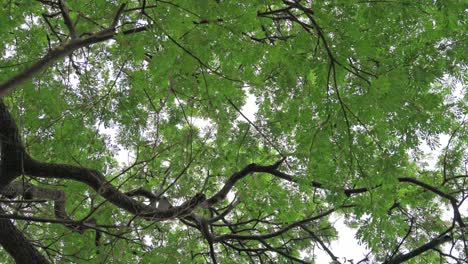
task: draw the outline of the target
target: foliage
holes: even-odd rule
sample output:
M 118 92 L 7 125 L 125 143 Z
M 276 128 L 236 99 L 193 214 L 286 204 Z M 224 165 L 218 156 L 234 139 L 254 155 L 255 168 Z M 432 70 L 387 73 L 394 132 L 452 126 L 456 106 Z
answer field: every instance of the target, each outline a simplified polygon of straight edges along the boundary
M 0 12 L 0 74 L 0 119 L 1 153 L 0 188 L 3 221 L 12 222 L 21 232 L 34 247 L 21 256 L 8 248 L 8 241 L 0 240 L 6 251 L 0 252 L 2 258 L 16 261 L 36 250 L 51 262 L 122 263 L 225 263 L 314 262 L 316 252 L 322 251 L 337 263 L 345 263 L 343 256 L 328 245 L 341 234 L 333 225 L 332 216 L 343 215 L 348 225 L 357 229 L 356 243 L 362 243 L 370 250 L 362 262 L 413 263 L 462 262 L 467 256 L 463 203 L 467 197 L 466 79 L 466 4 L 461 1 L 267 1 L 263 0 L 237 1 L 210 0 L 190 1 L 40 1 L 2 1 Z M 427 148 L 438 161 L 434 166 L 427 165 Z M 172 207 L 162 208 L 166 198 Z

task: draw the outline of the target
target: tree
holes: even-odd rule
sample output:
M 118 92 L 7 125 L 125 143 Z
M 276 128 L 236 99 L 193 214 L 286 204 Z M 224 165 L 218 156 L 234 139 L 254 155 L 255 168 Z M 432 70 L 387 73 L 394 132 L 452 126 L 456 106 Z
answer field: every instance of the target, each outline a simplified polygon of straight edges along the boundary
M 369 251 L 359 263 L 430 263 L 467 261 L 466 216 L 462 207 L 468 196 L 466 187 L 467 137 L 465 117 L 467 112 L 465 83 L 466 61 L 465 4 L 460 1 L 212 1 L 84 1 L 42 0 L 34 1 L 5 1 L 1 2 L 0 115 L 1 160 L 0 175 L 0 229 L 1 259 L 23 263 L 75 262 L 98 263 L 274 263 L 313 263 L 318 250 L 327 254 L 333 263 L 346 263 L 338 249 L 329 246 L 341 233 L 334 228 L 333 215 L 345 216 L 346 224 L 357 230 L 356 243 L 365 244 Z M 437 157 L 434 166 L 428 166 L 423 143 Z M 243 106 L 250 100 L 256 103 L 250 109 Z

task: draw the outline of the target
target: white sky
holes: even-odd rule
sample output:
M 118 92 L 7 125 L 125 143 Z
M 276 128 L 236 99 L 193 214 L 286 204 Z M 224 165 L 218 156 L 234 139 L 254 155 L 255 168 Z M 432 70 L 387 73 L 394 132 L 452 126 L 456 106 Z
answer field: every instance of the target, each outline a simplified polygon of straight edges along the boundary
M 337 214 L 332 214 L 330 219 L 338 233 L 337 240 L 332 241 L 330 245 L 327 245 L 334 255 L 338 257 L 343 263 L 347 260 L 354 260 L 355 263 L 363 259 L 368 251 L 364 245 L 359 245 L 356 236 L 357 230 L 349 227 L 344 224 L 344 216 Z M 420 149 L 424 154 L 425 161 L 428 169 L 435 169 L 436 167 L 437 158 L 445 146 L 446 148 L 449 139 L 449 135 L 440 135 L 440 146 L 435 149 L 431 149 L 424 141 L 420 145 Z M 258 107 L 255 96 L 247 91 L 248 96 L 245 105 L 241 108 L 241 112 L 251 121 L 255 121 L 255 115 L 258 111 Z M 316 258 L 316 263 L 331 263 L 332 261 L 331 257 L 323 250 L 315 250 Z M 463 88 L 461 83 L 458 83 L 454 92 L 455 97 L 461 97 Z M 443 216 L 444 219 L 452 219 L 453 215 L 451 208 L 447 208 Z M 460 209 L 461 212 L 468 212 L 468 203 L 465 202 Z M 234 199 L 234 194 L 230 193 L 228 199 Z M 237 120 L 243 120 L 244 118 L 240 114 Z
M 343 217 L 336 214 L 332 214 L 331 221 L 338 232 L 338 239 L 332 242 L 329 248 L 336 256 L 343 260 L 344 258 L 349 259 L 360 260 L 364 258 L 366 251 L 364 246 L 359 246 L 355 237 L 356 231 L 348 227 L 344 224 Z M 245 105 L 241 108 L 241 112 L 251 121 L 255 121 L 255 115 L 258 110 L 258 106 L 256 103 L 256 98 L 252 93 L 247 93 L 248 95 Z M 329 255 L 323 250 L 315 250 L 316 258 L 316 263 L 328 263 L 332 261 Z M 245 121 L 243 117 L 239 115 L 238 120 L 242 120 Z M 230 193 L 232 200 L 234 195 Z
M 353 259 L 356 262 L 362 259 L 367 251 L 364 246 L 358 244 L 355 238 L 356 230 L 350 228 L 344 224 L 343 217 L 337 214 L 332 214 L 331 219 L 338 233 L 338 239 L 332 242 L 329 248 L 341 261 Z M 99 132 L 110 137 L 110 141 L 121 149 L 117 151 L 116 159 L 121 165 L 130 163 L 134 158 L 129 151 L 118 145 L 116 138 L 117 132 L 115 128 L 106 128 L 102 125 L 98 125 Z M 436 158 L 440 154 L 442 149 L 447 145 L 448 135 L 442 135 L 440 147 L 435 150 L 431 150 L 427 144 L 422 143 L 421 148 L 426 155 L 426 161 L 429 167 L 435 169 Z M 245 104 L 241 109 L 241 111 L 252 123 L 255 119 L 255 115 L 258 110 L 255 96 L 251 94 L 247 92 L 247 99 Z M 323 250 L 315 251 L 317 255 L 316 263 L 327 263 L 331 262 L 331 258 Z M 5 53 L 1 55 L 5 58 L 11 57 L 15 54 L 15 50 L 13 46 L 8 46 Z M 456 92 L 455 96 L 459 96 L 462 94 L 463 84 L 459 82 L 456 85 Z M 195 120 L 194 125 L 200 127 L 204 127 L 208 125 L 205 120 Z M 444 218 L 451 219 L 453 214 L 449 208 L 444 215 Z M 468 203 L 465 202 L 460 209 L 463 212 L 468 212 Z M 230 193 L 228 199 L 233 199 L 234 194 Z M 239 116 L 237 120 L 243 120 L 243 116 Z M 449 79 L 446 75 L 445 79 Z
M 332 214 L 330 220 L 334 225 L 338 233 L 337 240 L 332 241 L 330 245 L 327 245 L 332 252 L 344 263 L 347 260 L 354 260 L 355 263 L 364 258 L 367 251 L 364 245 L 359 245 L 357 239 L 355 238 L 357 230 L 349 227 L 344 224 L 344 216 L 337 214 Z M 435 169 L 435 164 L 437 160 L 437 156 L 441 153 L 442 149 L 446 146 L 449 138 L 447 135 L 441 135 L 440 140 L 440 147 L 432 151 L 426 143 L 421 143 L 420 147 L 425 155 L 425 161 L 430 169 Z M 258 110 L 258 106 L 256 103 L 256 96 L 247 92 L 247 97 L 246 102 L 241 109 L 241 111 L 250 121 L 254 122 L 256 118 L 255 115 Z M 120 149 L 117 154 L 116 158 L 122 165 L 130 163 L 134 157 L 126 150 L 120 146 Z M 316 263 L 331 263 L 332 261 L 329 255 L 323 250 L 317 250 L 314 252 L 316 255 Z M 112 128 L 105 128 L 102 126 L 99 127 L 100 133 L 110 136 L 111 142 L 116 142 L 116 130 Z M 203 128 L 209 125 L 205 120 L 193 119 L 193 124 L 199 128 Z M 451 219 L 453 215 L 449 207 L 444 216 L 445 219 Z M 464 203 L 463 208 L 460 208 L 462 212 L 466 212 L 468 209 L 468 203 Z M 230 192 L 228 195 L 228 199 L 230 200 L 234 199 L 234 193 Z M 246 121 L 240 114 L 237 120 L 242 121 Z
M 352 259 L 356 262 L 364 258 L 367 251 L 364 245 L 359 245 L 356 238 L 355 240 L 356 230 L 348 227 L 344 224 L 343 217 L 337 214 L 332 214 L 331 219 L 338 233 L 338 239 L 327 245 L 332 252 L 343 261 Z M 99 133 L 106 135 L 109 137 L 111 143 L 119 148 L 115 157 L 122 166 L 133 161 L 134 155 L 123 147 L 116 143 L 117 129 L 112 127 L 107 128 L 102 125 L 98 126 Z M 440 140 L 440 147 L 432 151 L 429 146 L 424 142 L 419 146 L 425 155 L 425 161 L 430 169 L 435 169 L 435 165 L 437 160 L 437 156 L 441 153 L 442 149 L 446 146 L 449 138 L 447 135 L 441 135 Z M 241 111 L 250 121 L 254 122 L 258 107 L 256 103 L 256 97 L 252 94 L 248 92 L 248 88 L 244 88 L 247 94 L 246 103 L 242 106 Z M 331 259 L 327 253 L 323 250 L 316 250 L 316 263 L 331 263 Z M 454 96 L 458 97 L 462 96 L 462 92 L 464 88 L 462 83 L 458 82 L 455 86 Z M 195 118 L 193 124 L 199 128 L 203 128 L 209 126 L 206 120 L 198 119 Z M 449 207 L 444 215 L 444 219 L 451 219 L 453 215 Z M 468 212 L 468 203 L 465 202 L 460 209 L 461 212 Z M 6 57 L 9 55 L 14 54 L 14 50 L 7 50 L 7 54 L 2 56 Z M 237 120 L 247 121 L 240 114 Z M 231 192 L 228 197 L 231 201 L 235 195 Z M 76 85 L 79 82 L 73 78 L 71 83 Z M 448 82 L 450 77 L 445 76 L 445 80 Z

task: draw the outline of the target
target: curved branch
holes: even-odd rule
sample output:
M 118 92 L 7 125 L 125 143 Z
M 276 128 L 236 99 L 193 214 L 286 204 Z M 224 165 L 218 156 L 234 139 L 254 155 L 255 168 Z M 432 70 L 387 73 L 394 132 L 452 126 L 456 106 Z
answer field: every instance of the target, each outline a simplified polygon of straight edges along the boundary
M 49 189 L 36 186 L 28 182 L 15 181 L 6 186 L 0 190 L 0 194 L 4 195 L 10 198 L 14 198 L 18 196 L 23 196 L 27 199 L 26 201 L 33 199 L 43 199 L 50 200 L 54 202 L 54 213 L 56 218 L 58 222 L 62 221 L 63 224 L 70 229 L 77 232 L 82 233 L 89 228 L 87 225 L 92 226 L 96 226 L 96 221 L 92 218 L 86 220 L 82 222 L 72 221 L 65 209 L 65 205 L 66 199 L 64 191 L 53 189 Z
M 235 183 L 250 174 L 256 172 L 263 172 L 273 174 L 273 172 L 278 172 L 277 169 L 282 163 L 285 159 L 284 157 L 273 165 L 265 166 L 259 165 L 254 163 L 250 164 L 245 167 L 240 171 L 233 174 L 225 183 L 221 190 L 214 195 L 210 198 L 203 202 L 202 206 L 207 208 L 225 199 L 230 190 L 234 187 Z M 292 180 L 292 175 L 287 178 Z
M 267 173 L 282 179 L 290 182 L 297 183 L 298 179 L 286 173 L 279 171 L 278 168 L 284 160 L 284 158 L 272 165 L 264 166 L 253 163 L 248 165 L 242 170 L 231 175 L 225 183 L 221 190 L 220 190 L 210 198 L 203 202 L 202 205 L 203 207 L 207 208 L 225 199 L 230 190 L 234 187 L 235 183 L 248 175 L 252 173 Z M 367 192 L 370 190 L 367 188 L 360 188 L 346 189 L 346 188 L 341 190 L 348 196 L 361 193 Z M 326 187 L 322 183 L 321 182 L 311 181 L 310 183 L 312 187 L 323 189 L 331 189 Z
M 43 57 L 38 61 L 6 81 L 0 83 L 0 97 L 3 96 L 24 82 L 30 79 L 35 75 L 51 65 L 60 59 L 72 53 L 77 50 L 88 46 L 94 44 L 112 39 L 117 33 L 116 29 L 111 27 L 87 36 L 82 37 L 71 40 L 51 50 Z M 122 32 L 122 34 L 127 35 L 147 30 L 152 25 L 147 25 L 128 30 Z
M 0 97 L 0 121 L 1 153 L 2 160 L 0 174 L 0 187 L 4 187 L 17 177 L 22 174 L 38 177 L 48 178 L 69 179 L 85 183 L 110 202 L 119 207 L 131 213 L 149 220 L 164 220 L 182 217 L 188 214 L 199 204 L 205 200 L 204 194 L 197 194 L 191 199 L 181 205 L 167 209 L 160 209 L 148 206 L 133 199 L 112 185 L 99 171 L 87 168 L 61 164 L 46 163 L 35 160 L 28 155 L 25 151 L 15 122 L 11 116 L 6 106 Z
M 401 182 L 409 182 L 424 188 L 440 196 L 441 197 L 449 200 L 452 206 L 454 213 L 454 218 L 457 222 L 461 228 L 464 228 L 465 226 L 458 208 L 457 201 L 453 196 L 446 193 L 440 190 L 439 189 L 428 184 L 411 177 L 400 177 L 397 179 Z
M 258 240 L 268 249 L 279 254 L 280 255 L 284 257 L 299 263 L 303 263 L 307 264 L 308 262 L 302 260 L 288 254 L 280 250 L 273 247 L 267 243 L 262 239 Z
M 28 239 L 24 237 L 23 233 L 16 228 L 9 219 L 0 218 L 0 243 L 5 250 L 12 256 L 16 263 L 21 263 L 42 264 L 49 263 L 43 255 L 39 253 L 35 247 L 31 243 Z M 5 214 L 4 210 L 0 207 L 0 214 Z
M 182 217 L 188 214 L 199 204 L 204 201 L 204 194 L 197 194 L 192 198 L 181 205 L 163 210 L 148 206 L 135 200 L 123 193 L 109 182 L 106 179 L 99 171 L 87 168 L 63 164 L 57 164 L 40 162 L 28 157 L 24 163 L 24 171 L 26 175 L 37 177 L 64 179 L 69 179 L 81 182 L 87 184 L 108 201 L 121 208 L 133 214 L 149 220 L 167 220 Z
M 334 262 L 334 263 L 341 264 L 337 256 L 334 255 L 334 254 L 320 238 L 311 230 L 304 225 L 301 225 L 301 228 L 307 232 L 311 237 L 314 240 L 318 243 L 319 243 L 322 248 L 330 257 Z
M 417 256 L 442 244 L 451 240 L 453 238 L 449 235 L 442 235 L 419 247 L 405 254 L 399 255 L 392 259 L 388 261 L 384 262 L 384 264 L 398 264 L 404 262 Z
M 301 225 L 312 221 L 317 220 L 331 214 L 331 213 L 335 212 L 335 209 L 330 209 L 318 215 L 295 222 L 280 229 L 274 232 L 268 234 L 258 235 L 245 235 L 231 234 L 227 234 L 219 236 L 213 238 L 213 241 L 217 242 L 221 242 L 225 240 L 262 240 L 272 238 L 280 235 L 286 232 L 295 227 L 301 226 Z
M 1 97 L 0 98 L 0 158 L 1 156 L 0 165 L 0 188 L 7 185 L 21 174 L 21 165 L 24 154 L 24 147 L 16 123 L 7 108 Z
M 203 202 L 202 206 L 207 208 L 225 199 L 230 190 L 234 187 L 235 183 L 241 179 L 252 173 L 259 172 L 267 173 L 288 181 L 297 183 L 297 179 L 290 175 L 278 170 L 278 168 L 284 160 L 283 159 L 272 165 L 266 166 L 259 165 L 254 163 L 247 166 L 240 171 L 233 174 L 225 183 L 222 189 L 210 198 Z M 462 229 L 465 225 L 458 209 L 457 201 L 453 196 L 442 191 L 437 188 L 412 177 L 399 177 L 396 179 L 400 182 L 405 182 L 414 184 L 424 188 L 440 196 L 441 197 L 449 200 L 454 211 L 454 218 Z M 348 197 L 352 194 L 364 193 L 376 188 L 380 187 L 380 184 L 372 188 L 365 188 L 341 189 Z M 328 189 L 318 182 L 311 181 L 312 186 L 317 188 Z

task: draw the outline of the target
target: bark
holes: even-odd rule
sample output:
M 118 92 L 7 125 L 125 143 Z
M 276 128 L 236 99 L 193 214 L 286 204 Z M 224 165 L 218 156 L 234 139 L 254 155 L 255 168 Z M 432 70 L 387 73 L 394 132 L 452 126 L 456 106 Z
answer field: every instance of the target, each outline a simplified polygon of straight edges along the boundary
M 196 194 L 195 196 L 179 206 L 163 210 L 148 206 L 134 199 L 122 192 L 107 181 L 103 174 L 99 171 L 87 168 L 63 164 L 46 163 L 37 161 L 29 157 L 24 162 L 24 172 L 26 175 L 45 178 L 68 179 L 78 181 L 86 184 L 92 188 L 105 199 L 118 207 L 123 209 L 133 214 L 149 220 L 160 220 L 158 221 L 180 218 L 188 214 L 199 204 L 205 200 L 204 194 Z
M 64 225 L 74 231 L 82 233 L 87 229 L 87 225 L 91 226 L 95 226 L 96 222 L 94 218 L 87 219 L 81 224 L 74 224 L 72 220 L 69 216 L 65 209 L 66 199 L 65 193 L 60 190 L 45 188 L 36 186 L 28 182 L 14 181 L 0 190 L 0 194 L 5 196 L 11 199 L 17 197 L 22 196 L 26 199 L 25 201 L 39 200 L 41 199 L 53 201 L 54 205 L 54 215 L 57 220 L 64 220 Z
M 0 243 L 5 250 L 12 256 L 16 263 L 21 264 L 37 264 L 50 263 L 45 257 L 41 255 L 28 239 L 24 237 L 23 233 L 17 229 L 9 219 L 0 219 Z M 0 214 L 4 214 L 3 210 L 0 206 Z
M 4 102 L 0 99 L 0 123 L 1 149 L 0 188 L 4 187 L 11 183 L 14 179 L 23 174 L 31 176 L 47 178 L 69 179 L 85 183 L 110 202 L 119 207 L 133 214 L 152 220 L 165 220 L 182 217 L 188 214 L 200 203 L 204 201 L 204 195 L 198 194 L 181 205 L 165 210 L 156 209 L 148 206 L 136 200 L 125 194 L 108 182 L 102 173 L 93 169 L 63 164 L 47 163 L 35 160 L 26 152 L 22 143 L 18 129 Z
M 125 5 L 121 5 L 110 27 L 95 33 L 78 38 L 74 37 L 75 32 L 72 32 L 72 40 L 64 43 L 52 49 L 39 60 L 22 71 L 3 82 L 0 82 L 0 97 L 2 97 L 22 83 L 31 79 L 40 72 L 50 66 L 58 60 L 70 54 L 79 49 L 90 46 L 90 45 L 106 41 L 113 38 L 117 33 L 116 28 L 115 27 Z M 147 30 L 152 25 L 143 26 L 119 32 L 124 35 L 127 35 Z
M 423 245 L 405 254 L 399 255 L 392 259 L 388 261 L 384 262 L 384 264 L 396 264 L 404 262 L 422 254 L 429 250 L 433 249 L 446 242 L 451 241 L 452 237 L 448 235 L 445 235 L 438 237 Z
M 21 174 L 22 168 L 22 161 L 25 154 L 24 149 L 17 126 L 14 120 L 3 101 L 0 97 L 0 158 L 0 187 L 8 185 L 12 181 Z
M 26 155 L 17 126 L 2 99 L 0 97 L 0 190 L 22 174 L 24 156 Z M 14 259 L 18 263 L 49 263 L 35 248 L 31 243 L 13 224 L 10 219 L 0 219 L 0 243 L 3 247 Z M 0 214 L 5 213 L 0 206 Z

